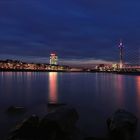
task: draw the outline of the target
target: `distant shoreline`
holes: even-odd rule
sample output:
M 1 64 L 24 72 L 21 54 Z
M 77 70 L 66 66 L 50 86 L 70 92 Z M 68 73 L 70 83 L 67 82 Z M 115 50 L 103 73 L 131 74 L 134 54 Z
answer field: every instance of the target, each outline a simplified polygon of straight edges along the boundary
M 0 69 L 0 72 L 67 72 L 67 70 L 33 70 L 27 69 L 29 70 L 23 69 Z
M 128 75 L 139 75 L 140 77 L 140 72 L 125 72 L 121 71 L 123 72 L 119 71 L 120 72 L 116 71 L 109 71 L 111 72 L 103 71 L 76 71 L 62 70 L 33 70 L 19 69 L 0 69 L 0 72 L 60 72 L 73 73 L 73 72 L 80 73 L 86 73 L 84 72 L 91 73 L 108 73 L 113 74 Z

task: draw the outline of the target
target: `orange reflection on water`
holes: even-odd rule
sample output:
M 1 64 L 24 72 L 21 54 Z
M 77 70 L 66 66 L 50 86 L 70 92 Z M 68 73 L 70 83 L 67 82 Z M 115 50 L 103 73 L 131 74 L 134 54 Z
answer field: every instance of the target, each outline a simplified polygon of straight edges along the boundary
M 49 103 L 57 103 L 58 99 L 57 92 L 57 72 L 50 72 L 49 75 Z

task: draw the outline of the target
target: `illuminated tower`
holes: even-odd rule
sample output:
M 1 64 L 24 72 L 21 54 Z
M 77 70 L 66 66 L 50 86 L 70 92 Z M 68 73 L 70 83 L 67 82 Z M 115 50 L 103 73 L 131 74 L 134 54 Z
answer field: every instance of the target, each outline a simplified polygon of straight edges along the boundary
M 50 56 L 50 65 L 58 65 L 58 57 L 55 53 L 51 53 Z
M 118 47 L 119 47 L 120 53 L 120 60 L 119 67 L 120 69 L 123 68 L 123 50 L 124 46 L 121 40 L 120 39 L 120 43 Z

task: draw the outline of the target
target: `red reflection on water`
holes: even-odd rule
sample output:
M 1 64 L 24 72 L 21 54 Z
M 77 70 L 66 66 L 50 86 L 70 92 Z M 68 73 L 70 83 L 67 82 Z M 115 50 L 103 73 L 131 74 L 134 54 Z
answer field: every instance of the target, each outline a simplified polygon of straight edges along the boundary
M 50 72 L 49 75 L 49 102 L 52 103 L 57 103 L 58 99 L 57 92 L 57 72 Z
M 117 99 L 119 106 L 119 107 L 123 107 L 124 103 L 124 79 L 122 75 L 117 75 L 116 86 L 116 91 Z
M 136 79 L 136 88 L 137 92 L 136 90 L 137 94 L 137 106 L 139 110 L 140 102 L 140 76 L 137 76 Z

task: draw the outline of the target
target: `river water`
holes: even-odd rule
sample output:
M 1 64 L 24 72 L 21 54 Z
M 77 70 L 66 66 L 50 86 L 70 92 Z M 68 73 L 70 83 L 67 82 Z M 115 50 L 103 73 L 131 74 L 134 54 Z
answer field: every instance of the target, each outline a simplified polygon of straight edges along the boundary
M 106 120 L 113 112 L 119 108 L 125 109 L 133 113 L 140 119 L 140 76 L 124 75 L 115 74 L 107 73 L 68 73 L 46 72 L 0 72 L 0 140 L 5 139 L 7 135 L 16 124 L 20 122 L 25 118 L 29 117 L 32 114 L 36 114 L 41 117 L 42 117 L 49 112 L 49 108 L 47 107 L 47 103 L 65 103 L 76 108 L 79 114 L 80 118 L 77 124 L 81 129 L 85 135 L 92 136 L 100 136 L 102 137 L 107 135 L 107 131 Z M 26 109 L 26 113 L 21 115 L 12 116 L 6 113 L 6 109 L 11 105 L 20 106 L 24 106 Z M 138 133 L 140 125 L 138 125 L 138 130 L 136 134 L 137 140 L 140 135 Z

